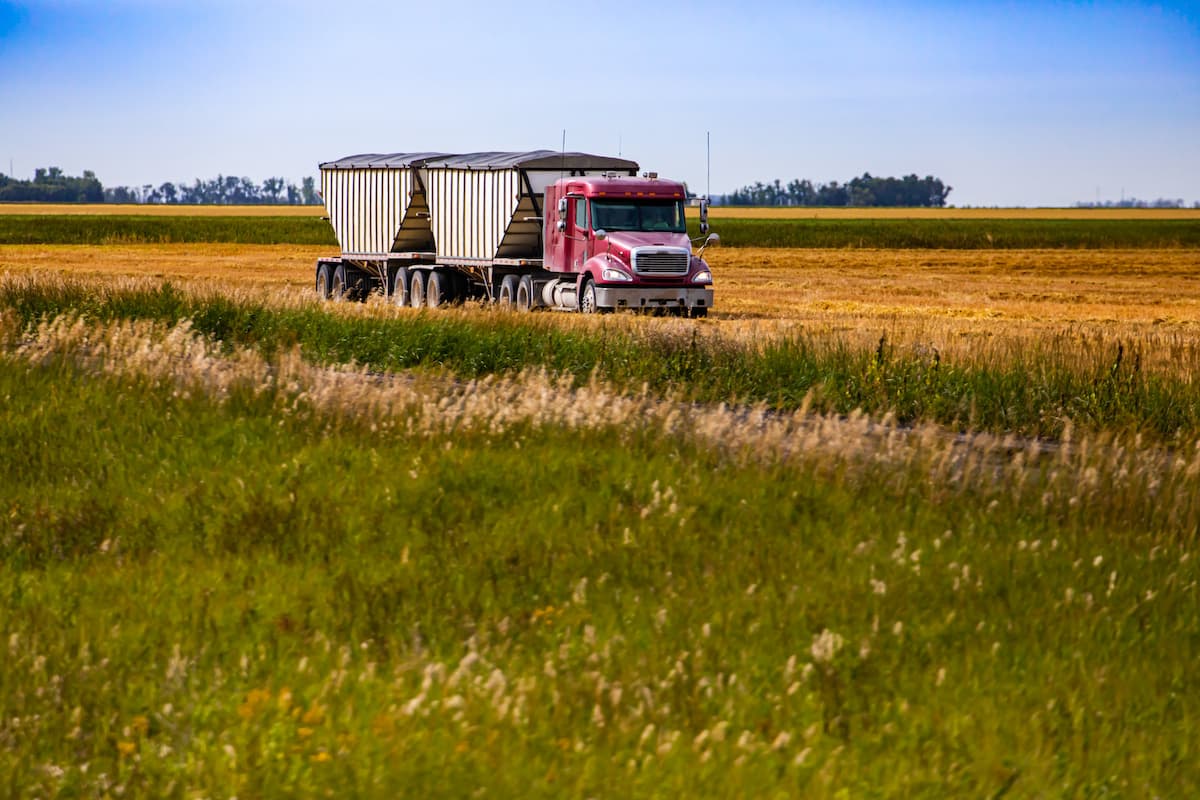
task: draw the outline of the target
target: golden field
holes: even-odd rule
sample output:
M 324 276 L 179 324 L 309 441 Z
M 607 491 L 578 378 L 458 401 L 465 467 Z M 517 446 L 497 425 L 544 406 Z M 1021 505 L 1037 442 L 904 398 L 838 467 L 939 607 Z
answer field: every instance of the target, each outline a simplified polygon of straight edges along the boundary
M 1138 323 L 1173 326 L 1200 326 L 1200 250 L 1011 250 L 1001 251 L 713 248 L 706 254 L 716 276 L 717 320 L 816 320 L 845 314 L 864 319 L 910 317 L 1007 322 L 1022 325 L 1093 322 L 1099 324 Z M 0 271 L 42 270 L 75 275 L 117 275 L 224 282 L 243 286 L 310 287 L 316 258 L 336 254 L 326 247 L 285 245 L 197 244 L 139 244 L 131 245 L 0 245 Z
M 834 337 L 856 346 L 870 346 L 885 333 L 891 342 L 937 347 L 941 353 L 970 360 L 995 357 L 1001 350 L 1037 339 L 1065 336 L 1142 342 L 1149 366 L 1171 367 L 1194 363 L 1200 344 L 1200 250 L 1026 250 L 994 251 L 713 248 L 707 254 L 716 278 L 716 309 L 703 326 L 737 338 L 764 340 L 792 333 Z M 0 246 L 0 272 L 162 279 L 182 284 L 263 294 L 295 303 L 312 300 L 313 267 L 318 257 L 332 255 L 330 248 L 287 245 L 154 244 L 94 246 Z M 687 322 L 626 317 L 629 325 L 670 326 Z M 575 315 L 549 315 L 557 325 L 591 324 Z M 398 313 L 374 302 L 362 313 Z

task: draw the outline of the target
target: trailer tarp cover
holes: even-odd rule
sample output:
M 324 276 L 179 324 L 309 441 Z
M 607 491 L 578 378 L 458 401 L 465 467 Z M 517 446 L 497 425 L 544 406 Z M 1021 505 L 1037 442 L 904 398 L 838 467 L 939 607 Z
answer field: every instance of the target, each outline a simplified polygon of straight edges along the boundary
M 472 169 L 511 169 L 552 170 L 556 169 L 571 170 L 598 170 L 635 171 L 639 168 L 637 162 L 625 159 L 577 152 L 561 152 L 549 150 L 538 150 L 522 152 L 481 152 L 426 159 L 423 166 L 431 168 Z
M 418 167 L 495 170 L 499 169 L 564 170 L 589 170 L 637 171 L 639 163 L 626 159 L 576 152 L 561 152 L 549 150 L 519 152 L 482 152 L 463 154 L 451 154 L 432 152 L 353 155 L 337 160 L 320 164 L 321 169 L 407 168 Z
M 442 159 L 453 156 L 449 154 L 436 152 L 423 152 L 419 153 L 369 154 L 352 155 L 335 161 L 323 163 L 318 166 L 322 169 L 353 169 L 376 168 L 406 168 L 420 165 L 429 159 Z

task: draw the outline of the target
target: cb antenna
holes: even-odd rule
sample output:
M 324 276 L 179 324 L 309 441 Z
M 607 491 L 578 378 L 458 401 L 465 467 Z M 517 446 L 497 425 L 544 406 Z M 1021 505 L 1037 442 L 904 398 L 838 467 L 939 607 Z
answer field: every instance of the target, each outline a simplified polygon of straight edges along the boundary
M 560 153 L 560 180 L 564 177 L 565 171 L 565 152 L 566 130 L 562 129 L 562 141 Z
M 711 132 L 706 130 L 706 199 L 711 203 Z

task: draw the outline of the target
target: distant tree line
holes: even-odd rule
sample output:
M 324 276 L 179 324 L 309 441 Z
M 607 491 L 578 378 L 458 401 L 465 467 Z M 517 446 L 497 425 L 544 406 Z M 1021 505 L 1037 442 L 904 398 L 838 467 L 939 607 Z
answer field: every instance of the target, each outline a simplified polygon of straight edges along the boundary
M 842 185 L 835 181 L 825 184 L 816 184 L 806 179 L 796 179 L 785 185 L 778 179 L 768 184 L 758 182 L 714 199 L 718 204 L 736 206 L 864 206 L 943 207 L 952 188 L 933 176 L 919 178 L 914 174 L 902 178 L 878 177 L 865 173 Z
M 321 205 L 321 200 L 316 191 L 314 178 L 306 177 L 297 185 L 280 177 L 270 177 L 258 185 L 251 178 L 219 175 L 207 181 L 196 179 L 192 185 L 168 182 L 156 187 L 148 184 L 140 187 L 113 186 L 104 190 L 104 201 L 114 203 L 176 204 L 234 205 Z
M 1077 202 L 1074 207 L 1081 208 L 1156 208 L 1163 209 L 1188 207 L 1184 199 L 1171 199 L 1161 198 L 1151 201 L 1140 200 L 1135 198 L 1131 198 L 1118 201 L 1090 202 Z M 1191 207 L 1200 209 L 1200 201 L 1195 201 Z
M 0 173 L 0 202 L 92 203 L 104 202 L 104 189 L 92 171 L 85 171 L 81 177 L 65 176 L 60 168 L 56 167 L 37 168 L 33 180 L 19 180 Z
M 94 203 L 171 204 L 227 204 L 250 205 L 258 204 L 321 205 L 321 200 L 316 190 L 314 177 L 306 177 L 297 185 L 280 177 L 271 177 L 258 184 L 246 177 L 222 176 L 206 181 L 197 179 L 191 184 L 166 182 L 156 187 L 149 184 L 138 187 L 117 186 L 104 188 L 92 171 L 84 171 L 82 177 L 65 176 L 59 167 L 37 168 L 33 180 L 20 180 L 0 173 L 0 202 Z

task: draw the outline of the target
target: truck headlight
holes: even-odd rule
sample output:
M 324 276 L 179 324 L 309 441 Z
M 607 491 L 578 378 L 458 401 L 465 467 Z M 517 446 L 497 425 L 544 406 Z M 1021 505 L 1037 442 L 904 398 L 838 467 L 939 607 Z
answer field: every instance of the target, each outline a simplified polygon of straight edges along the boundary
M 712 284 L 712 276 L 710 271 L 706 269 L 696 272 L 692 277 L 692 282 L 700 284 Z
M 605 267 L 602 271 L 602 280 L 607 281 L 623 281 L 627 282 L 632 280 L 631 276 L 622 270 L 611 267 Z

